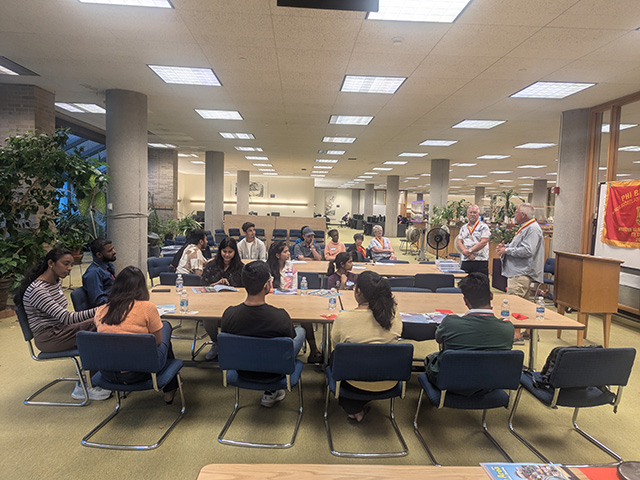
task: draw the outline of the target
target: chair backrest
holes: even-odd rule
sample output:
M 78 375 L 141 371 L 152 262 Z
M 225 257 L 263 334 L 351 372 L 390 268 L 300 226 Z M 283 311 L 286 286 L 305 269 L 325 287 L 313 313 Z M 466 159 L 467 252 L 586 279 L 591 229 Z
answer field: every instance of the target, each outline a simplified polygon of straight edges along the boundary
M 489 389 L 506 389 L 515 390 L 519 387 L 524 355 L 523 351 L 516 350 L 494 350 L 490 351 L 470 350 L 448 350 L 443 352 L 439 360 L 439 371 L 437 379 L 437 387 L 441 390 L 450 390 L 455 391 Z
M 436 264 L 436 262 L 434 261 L 420 261 L 419 264 Z
M 182 245 L 186 244 L 186 236 L 176 236 L 174 241 L 176 245 Z
M 273 229 L 272 234 L 272 239 L 275 240 L 280 240 L 287 241 L 287 230 L 285 229 Z
M 554 275 L 555 273 L 555 258 L 551 257 L 546 259 L 544 266 L 544 273 L 548 273 Z
M 318 242 L 322 242 L 322 244 L 325 240 L 325 231 L 323 230 L 314 230 L 314 237 L 317 243 Z
M 226 236 L 224 229 L 220 228 L 222 229 L 215 229 L 214 232 L 216 234 L 225 234 Z
M 319 273 L 313 272 L 302 272 L 298 271 L 298 284 L 299 286 L 303 276 L 306 277 L 309 290 L 310 289 L 318 289 L 322 288 L 322 284 Z
M 33 338 L 33 334 L 30 328 L 27 315 L 23 305 L 16 305 L 16 312 L 17 316 L 25 341 L 30 342 Z
M 239 237 L 241 233 L 239 228 L 229 228 L 229 236 L 233 237 L 237 239 Z
M 301 230 L 299 229 L 290 229 L 289 231 L 289 235 L 290 241 L 296 242 L 295 241 L 295 239 L 299 238 L 301 235 Z
M 626 386 L 634 361 L 636 352 L 635 348 L 576 348 L 574 349 L 564 349 L 559 351 L 553 371 L 549 379 L 549 385 L 554 388 L 582 388 L 592 386 L 617 385 Z
M 391 286 L 391 291 L 394 292 L 408 292 L 425 293 L 429 294 L 433 293 L 431 290 L 423 288 L 415 287 L 395 286 Z
M 436 289 L 435 293 L 446 293 L 461 294 L 462 292 L 461 288 L 455 287 L 441 287 Z
M 70 297 L 75 311 L 80 311 L 89 309 L 93 307 L 91 303 L 87 292 L 84 287 L 79 287 L 70 292 Z
M 402 264 L 409 264 L 409 261 L 403 260 L 398 260 L 380 259 L 382 260 L 377 260 L 378 263 L 383 263 Z
M 447 287 L 455 287 L 455 282 L 453 274 L 422 273 L 415 275 L 415 286 L 417 287 L 430 289 L 430 290 L 434 291 L 438 288 Z
M 210 246 L 214 246 L 216 245 L 215 240 L 212 234 L 210 232 L 208 235 L 207 233 L 207 237 L 208 245 Z
M 408 381 L 411 376 L 413 352 L 413 345 L 408 343 L 386 344 L 338 343 L 333 350 L 331 369 L 333 378 L 337 381 L 349 380 L 360 381 Z
M 255 233 L 257 237 L 265 237 L 265 232 L 264 228 L 255 228 Z
M 414 287 L 414 277 L 410 276 L 408 277 L 392 277 L 386 279 L 391 287 Z
M 294 349 L 293 339 L 288 337 L 262 338 L 224 333 L 219 333 L 217 339 L 219 365 L 221 370 L 238 370 L 256 372 L 266 372 L 286 375 L 294 372 L 295 368 L 296 355 Z
M 84 370 L 128 371 L 158 373 L 164 365 L 159 361 L 155 335 L 148 334 L 100 333 L 96 332 L 81 331 L 76 334 L 77 345 Z
M 214 236 L 215 238 L 215 244 L 218 245 L 226 238 L 229 236 L 225 233 L 220 233 L 216 232 Z
M 151 257 L 147 259 L 148 274 L 151 279 L 158 277 L 162 272 L 170 272 L 170 266 L 173 260 L 173 256 L 168 256 L 166 257 Z
M 190 274 L 182 274 L 184 286 L 202 286 L 202 281 L 200 275 Z M 175 285 L 176 281 L 177 275 L 176 273 L 168 272 L 163 272 L 159 274 L 159 276 L 161 285 Z

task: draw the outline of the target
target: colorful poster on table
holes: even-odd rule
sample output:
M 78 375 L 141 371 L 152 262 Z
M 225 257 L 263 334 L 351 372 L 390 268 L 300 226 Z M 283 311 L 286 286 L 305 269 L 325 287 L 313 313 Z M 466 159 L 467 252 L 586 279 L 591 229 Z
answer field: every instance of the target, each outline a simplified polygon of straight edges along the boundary
M 604 221 L 602 233 L 602 242 L 609 245 L 628 248 L 640 248 L 640 181 L 617 181 L 608 183 L 606 200 L 605 204 Z

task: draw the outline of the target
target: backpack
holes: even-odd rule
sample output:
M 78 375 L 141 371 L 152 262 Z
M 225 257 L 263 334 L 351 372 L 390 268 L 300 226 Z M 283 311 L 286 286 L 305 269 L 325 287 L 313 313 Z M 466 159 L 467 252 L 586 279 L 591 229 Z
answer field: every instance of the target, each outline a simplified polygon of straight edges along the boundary
M 549 381 L 556 365 L 558 356 L 561 351 L 588 348 L 602 348 L 602 345 L 581 345 L 583 346 L 554 347 L 548 356 L 542 369 L 539 373 L 539 379 L 534 379 L 534 383 L 536 387 L 540 387 L 551 388 Z

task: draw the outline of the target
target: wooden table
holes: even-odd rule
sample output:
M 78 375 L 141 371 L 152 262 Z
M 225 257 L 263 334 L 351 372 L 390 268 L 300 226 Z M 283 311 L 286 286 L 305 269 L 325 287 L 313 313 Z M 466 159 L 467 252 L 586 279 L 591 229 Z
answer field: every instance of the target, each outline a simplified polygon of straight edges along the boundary
M 401 478 L 405 480 L 422 480 L 426 479 L 451 480 L 488 480 L 488 476 L 480 466 L 447 466 L 443 467 L 429 466 L 395 465 L 325 464 L 211 464 L 203 467 L 196 480 L 342 480 L 346 478 L 366 478 L 370 480 L 381 479 Z M 576 468 L 570 470 L 581 480 L 588 478 Z
M 380 263 L 376 264 L 371 262 L 369 263 L 355 263 L 352 272 L 357 274 L 367 270 L 373 271 L 383 276 L 392 277 L 413 276 L 420 273 L 426 273 L 447 274 L 437 269 L 436 264 L 398 264 Z M 310 261 L 302 263 L 297 261 L 292 264 L 298 272 L 313 272 L 326 275 L 329 263 L 328 261 Z M 466 276 L 466 273 L 453 273 L 454 277 L 459 278 Z

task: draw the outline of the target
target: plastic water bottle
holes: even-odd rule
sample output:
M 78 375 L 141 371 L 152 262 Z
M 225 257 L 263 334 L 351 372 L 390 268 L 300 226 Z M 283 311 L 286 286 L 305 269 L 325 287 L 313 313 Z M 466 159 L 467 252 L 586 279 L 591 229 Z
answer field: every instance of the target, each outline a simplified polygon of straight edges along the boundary
M 284 274 L 284 281 L 282 286 L 281 284 L 281 288 L 284 290 L 292 289 L 294 288 L 293 283 L 293 271 L 291 262 L 288 259 L 285 263 Z
M 182 274 L 178 273 L 176 279 L 176 293 L 180 294 L 184 289 L 183 286 L 183 279 Z
M 510 316 L 510 307 L 509 303 L 507 299 L 504 299 L 502 305 L 500 315 L 501 319 L 505 321 L 509 320 Z
M 539 320 L 544 320 L 545 316 L 545 305 L 544 300 L 542 296 L 539 296 L 536 303 L 536 319 Z
M 336 289 L 332 287 L 329 299 L 329 310 L 331 311 L 335 311 L 336 309 L 337 296 Z
M 183 288 L 180 294 L 180 313 L 188 313 L 189 309 L 189 300 L 187 290 Z
M 303 276 L 300 283 L 300 293 L 302 296 L 306 296 L 308 292 L 308 283 L 306 277 Z

